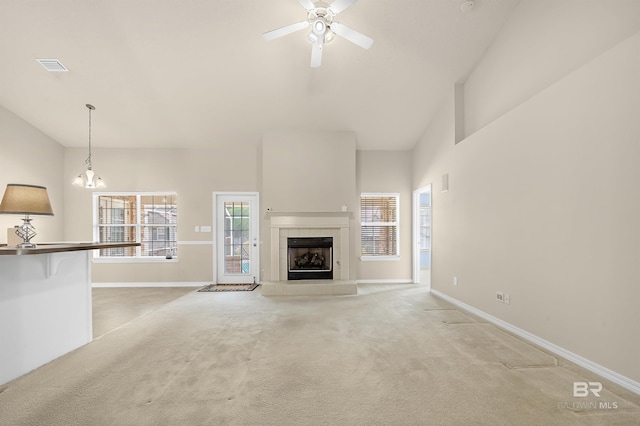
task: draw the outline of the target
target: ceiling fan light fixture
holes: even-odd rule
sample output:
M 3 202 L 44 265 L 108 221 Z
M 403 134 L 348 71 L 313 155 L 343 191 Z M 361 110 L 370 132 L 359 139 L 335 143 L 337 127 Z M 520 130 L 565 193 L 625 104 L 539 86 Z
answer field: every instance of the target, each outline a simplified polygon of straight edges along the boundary
M 327 29 L 324 36 L 324 42 L 325 44 L 330 42 L 334 39 L 336 35 L 335 32 L 332 31 L 330 27 L 327 27 Z
M 323 19 L 316 19 L 313 25 L 313 31 L 318 35 L 324 34 L 326 30 L 326 24 Z
M 307 20 L 299 23 L 293 24 L 267 32 L 262 35 L 263 39 L 270 41 L 310 26 L 311 30 L 306 35 L 306 39 L 312 43 L 312 51 L 311 68 L 319 67 L 321 63 L 323 45 L 333 40 L 336 36 L 340 36 L 357 45 L 365 49 L 370 48 L 374 40 L 344 25 L 334 21 L 334 18 L 341 12 L 355 3 L 358 0 L 333 0 L 330 5 L 321 0 L 316 2 L 309 0 L 297 0 L 307 11 Z
M 320 19 L 316 19 L 311 26 L 311 30 L 307 36 L 307 40 L 314 44 L 318 44 L 323 42 L 324 37 L 324 33 L 326 30 L 326 24 Z
M 313 44 L 317 44 L 319 43 L 319 39 L 316 34 L 312 31 L 306 36 L 307 40 Z
M 312 23 L 312 28 L 307 37 L 310 42 L 314 44 L 319 44 L 324 42 L 325 34 L 327 30 L 327 25 L 323 18 L 318 18 Z

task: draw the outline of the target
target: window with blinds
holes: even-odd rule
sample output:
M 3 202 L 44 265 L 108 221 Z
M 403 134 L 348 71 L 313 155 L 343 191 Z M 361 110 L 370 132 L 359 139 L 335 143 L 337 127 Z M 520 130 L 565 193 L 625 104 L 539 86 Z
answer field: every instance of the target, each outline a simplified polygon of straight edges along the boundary
M 399 208 L 399 194 L 379 193 L 362 193 L 360 207 L 361 217 L 361 254 L 363 259 L 369 258 L 372 259 L 395 258 L 399 256 L 398 244 L 399 226 L 398 212 Z
M 136 242 L 142 245 L 138 247 L 100 249 L 95 257 L 99 258 L 118 258 L 122 259 L 151 258 L 175 258 L 177 254 L 177 195 L 173 193 L 95 193 L 94 239 L 100 242 Z

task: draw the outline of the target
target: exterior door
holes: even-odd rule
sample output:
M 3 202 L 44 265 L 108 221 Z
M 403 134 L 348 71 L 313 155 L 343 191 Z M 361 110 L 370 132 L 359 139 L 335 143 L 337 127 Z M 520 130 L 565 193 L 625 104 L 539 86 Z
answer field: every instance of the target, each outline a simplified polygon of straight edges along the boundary
M 219 193 L 215 195 L 216 251 L 216 276 L 218 284 L 230 284 L 258 282 L 259 261 L 258 232 L 258 195 L 254 193 Z

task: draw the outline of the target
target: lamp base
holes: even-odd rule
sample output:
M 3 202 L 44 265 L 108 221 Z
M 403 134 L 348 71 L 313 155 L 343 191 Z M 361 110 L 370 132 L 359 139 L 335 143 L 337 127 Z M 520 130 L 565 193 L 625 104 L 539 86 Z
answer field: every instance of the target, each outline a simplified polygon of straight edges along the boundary
M 29 242 L 22 242 L 24 243 L 17 244 L 16 247 L 19 248 L 36 248 L 37 246 L 36 244 Z
M 26 217 L 22 219 L 23 221 L 22 226 L 16 226 L 15 231 L 16 235 L 22 239 L 22 243 L 17 245 L 18 248 L 34 248 L 37 246 L 29 241 L 37 234 L 35 229 L 31 223 L 31 219 L 27 214 Z

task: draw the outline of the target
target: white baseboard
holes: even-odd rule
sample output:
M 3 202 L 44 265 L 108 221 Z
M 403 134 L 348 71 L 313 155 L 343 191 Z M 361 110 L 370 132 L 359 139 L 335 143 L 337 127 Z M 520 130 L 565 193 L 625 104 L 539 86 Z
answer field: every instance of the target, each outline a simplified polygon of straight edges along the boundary
M 639 395 L 640 395 L 640 383 L 598 364 L 528 332 L 502 320 L 464 303 L 454 298 L 431 288 L 431 293 L 477 316 L 526 340 L 570 361 Z
M 94 282 L 92 284 L 92 288 L 109 288 L 116 287 L 120 288 L 133 287 L 202 287 L 206 285 L 213 283 L 211 282 Z
M 359 284 L 402 284 L 413 283 L 413 279 L 365 279 L 355 281 Z

